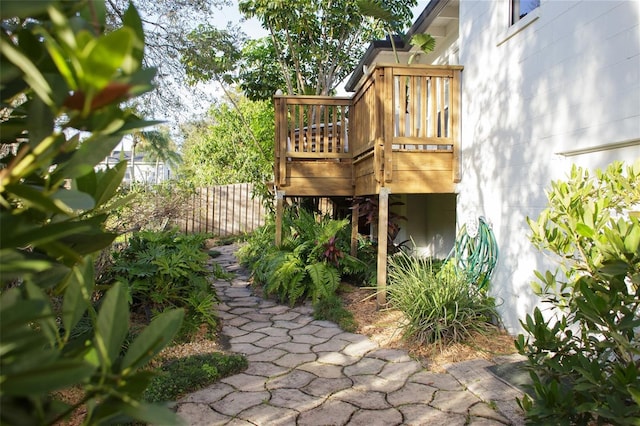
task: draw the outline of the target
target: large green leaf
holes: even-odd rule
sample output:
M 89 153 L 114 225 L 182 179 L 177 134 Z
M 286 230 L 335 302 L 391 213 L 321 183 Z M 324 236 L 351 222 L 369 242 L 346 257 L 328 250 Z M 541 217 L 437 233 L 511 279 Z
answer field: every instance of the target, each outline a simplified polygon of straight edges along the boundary
M 62 316 L 63 324 L 65 332 L 65 339 L 68 339 L 72 330 L 81 318 L 88 307 L 90 301 L 86 300 L 86 295 L 92 295 L 95 286 L 94 277 L 94 273 L 93 258 L 90 256 L 86 256 L 84 261 L 73 268 L 70 273 L 64 294 Z
M 143 366 L 166 346 L 170 343 L 181 326 L 184 315 L 183 309 L 173 309 L 175 310 L 166 311 L 156 317 L 136 338 L 130 346 L 123 360 L 122 367 L 124 371 L 138 368 Z
M 26 292 L 30 300 L 42 301 L 44 307 L 41 316 L 38 321 L 39 329 L 47 338 L 51 346 L 53 346 L 57 343 L 58 329 L 53 312 L 49 303 L 49 299 L 41 289 L 30 281 L 25 284 Z
M 47 364 L 43 364 L 35 365 L 31 368 L 20 373 L 6 377 L 2 384 L 2 393 L 8 395 L 40 395 L 86 381 L 95 371 L 95 367 L 89 364 L 79 360 L 68 359 L 63 359 Z
M 93 209 L 95 205 L 93 198 L 90 195 L 83 192 L 71 189 L 67 189 L 61 188 L 49 197 L 60 207 L 64 208 L 68 211 L 87 211 Z
M 48 213 L 64 214 L 68 213 L 64 209 L 48 196 L 43 193 L 44 188 L 25 184 L 23 183 L 7 185 L 6 188 L 7 193 L 12 194 L 22 202 L 25 207 L 30 207 L 35 208 L 43 212 Z
M 52 182 L 57 183 L 64 179 L 75 178 L 82 176 L 91 171 L 95 166 L 106 158 L 121 140 L 121 136 L 116 136 L 101 135 L 90 137 L 82 142 L 69 161 L 61 165 L 52 176 Z
M 35 64 L 25 55 L 17 49 L 9 42 L 4 38 L 0 38 L 0 51 L 2 51 L 2 55 L 8 59 L 12 63 L 22 70 L 24 74 L 24 79 L 30 86 L 33 90 L 42 100 L 46 104 L 52 107 L 54 103 L 51 96 L 52 90 L 49 84 Z
M 127 165 L 127 161 L 121 161 L 115 166 L 105 171 L 98 172 L 96 176 L 97 178 L 97 183 L 94 195 L 97 206 L 101 206 L 109 201 L 113 198 L 123 179 L 126 173 Z
M 135 36 L 132 30 L 126 27 L 122 27 L 101 37 L 102 38 L 92 40 L 84 49 L 83 54 L 85 58 L 83 70 L 86 74 L 84 83 L 97 90 L 103 89 L 116 75 L 117 70 L 120 69 L 127 58 L 130 54 Z
M 101 303 L 97 321 L 94 340 L 103 364 L 112 365 L 118 357 L 123 343 L 128 331 L 129 312 L 126 297 L 126 292 L 122 287 L 121 283 L 116 283 L 108 290 Z

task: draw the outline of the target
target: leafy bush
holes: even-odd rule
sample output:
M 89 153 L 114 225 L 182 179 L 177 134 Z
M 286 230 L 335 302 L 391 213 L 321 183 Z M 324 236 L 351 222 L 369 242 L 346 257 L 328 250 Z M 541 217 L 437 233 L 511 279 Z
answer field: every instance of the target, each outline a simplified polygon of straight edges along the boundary
M 574 166 L 567 180 L 553 182 L 548 193 L 548 206 L 535 221 L 528 220 L 532 231 L 531 239 L 535 247 L 553 256 L 558 263 L 557 271 L 535 272 L 539 282 L 532 283 L 535 293 L 551 308 L 546 315 L 538 308 L 521 323 L 528 336 L 519 335 L 515 345 L 520 353 L 527 356 L 533 382 L 532 397 L 525 397 L 521 402 L 531 423 L 576 424 L 604 423 L 637 425 L 640 417 L 640 377 L 638 373 L 640 350 L 640 160 L 631 166 L 624 167 L 620 162 L 613 163 L 604 171 L 597 170 L 593 176 L 586 170 Z
M 86 408 L 85 424 L 106 423 L 122 415 L 152 424 L 177 424 L 178 417 L 166 408 L 145 403 L 140 398 L 152 375 L 141 369 L 169 342 L 180 327 L 183 311 L 173 309 L 157 317 L 123 352 L 121 347 L 128 333 L 129 314 L 125 289 L 118 283 L 105 292 L 95 292 L 93 258 L 98 251 L 110 245 L 116 235 L 104 231 L 110 202 L 124 175 L 126 162 L 96 173 L 93 169 L 131 130 L 149 125 L 121 107 L 120 103 L 151 89 L 154 70 L 142 68 L 144 41 L 141 20 L 132 5 L 123 16 L 124 26 L 105 34 L 105 2 L 95 1 L 56 2 L 44 0 L 36 2 L 2 2 L 0 9 L 2 23 L 0 84 L 2 99 L 0 131 L 2 137 L 0 173 L 0 270 L 1 274 L 0 321 L 1 354 L 0 359 L 0 424 L 55 424 L 82 405 Z M 65 405 L 56 395 L 72 386 L 83 393 L 74 406 Z
M 200 354 L 168 361 L 163 364 L 159 369 L 160 374 L 154 377 L 144 394 L 144 398 L 149 402 L 163 402 L 174 401 L 187 393 L 196 391 L 223 378 L 240 372 L 247 368 L 247 359 L 240 355 L 230 355 L 214 352 L 210 353 Z
M 175 230 L 161 232 L 143 231 L 133 234 L 126 248 L 113 254 L 114 260 L 111 279 L 123 283 L 129 291 L 130 299 L 134 307 L 144 313 L 150 318 L 170 308 L 184 308 L 186 312 L 180 338 L 188 339 L 204 324 L 209 325 L 209 332 L 213 332 L 218 327 L 214 309 L 218 299 L 208 279 L 210 272 L 207 268 L 208 255 L 202 248 L 207 235 L 202 234 L 184 235 Z
M 354 332 L 357 328 L 357 324 L 353 315 L 350 311 L 344 308 L 341 298 L 335 294 L 320 299 L 313 305 L 314 311 L 314 318 L 320 320 L 325 320 L 335 322 L 343 331 Z
M 387 292 L 390 305 L 400 310 L 405 315 L 406 323 L 402 325 L 405 337 L 414 339 L 423 344 L 444 344 L 462 341 L 469 337 L 471 331 L 485 331 L 491 327 L 491 322 L 497 318 L 494 300 L 488 296 L 484 290 L 480 290 L 463 275 L 457 274 L 452 266 L 437 270 L 429 259 L 412 256 L 403 252 L 399 252 L 389 258 L 389 267 Z
M 275 226 L 271 221 L 262 229 L 258 230 L 239 254 L 241 261 L 252 269 L 255 281 L 265 285 L 264 290 L 267 295 L 275 294 L 281 301 L 286 301 L 292 305 L 308 297 L 314 303 L 320 299 L 334 295 L 341 281 L 341 274 L 346 273 L 351 274 L 363 271 L 367 268 L 364 263 L 348 254 L 350 239 L 339 238 L 339 233 L 349 225 L 349 219 L 335 220 L 328 217 L 319 217 L 302 209 L 296 211 L 288 210 L 283 219 L 283 239 L 280 248 L 272 244 L 275 233 Z

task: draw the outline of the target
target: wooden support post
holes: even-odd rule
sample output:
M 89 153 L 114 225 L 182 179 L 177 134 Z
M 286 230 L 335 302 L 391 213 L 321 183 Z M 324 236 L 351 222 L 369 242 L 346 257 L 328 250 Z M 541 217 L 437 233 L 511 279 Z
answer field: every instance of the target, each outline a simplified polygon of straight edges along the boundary
M 382 187 L 380 190 L 378 204 L 379 202 L 378 239 L 377 268 L 377 307 L 380 308 L 385 307 L 387 302 L 386 295 L 387 267 L 388 212 L 390 190 L 386 187 Z
M 358 233 L 359 211 L 359 204 L 355 204 L 352 208 L 351 227 L 352 225 L 351 234 L 351 246 L 350 255 L 356 257 L 357 255 L 357 241 Z
M 275 242 L 276 246 L 280 246 L 282 241 L 282 227 L 283 219 L 284 201 L 285 191 L 276 190 L 276 213 L 275 236 Z

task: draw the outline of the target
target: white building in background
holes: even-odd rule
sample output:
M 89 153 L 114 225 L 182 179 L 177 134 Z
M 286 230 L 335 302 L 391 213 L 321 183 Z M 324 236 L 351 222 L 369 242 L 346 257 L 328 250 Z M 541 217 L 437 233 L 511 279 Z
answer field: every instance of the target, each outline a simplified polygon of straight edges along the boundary
M 412 237 L 423 254 L 444 257 L 453 245 L 456 233 L 469 217 L 483 216 L 492 224 L 500 252 L 498 263 L 493 275 L 491 292 L 503 302 L 499 310 L 507 330 L 514 333 L 521 330 L 519 320 L 532 311 L 538 300 L 529 287 L 535 271 L 555 268 L 530 244 L 527 217 L 536 218 L 546 205 L 545 190 L 553 180 L 566 178 L 573 164 L 594 168 L 603 168 L 615 159 L 631 162 L 640 157 L 640 2 L 633 0 L 493 0 L 431 0 L 410 30 L 408 35 L 424 32 L 436 37 L 436 51 L 417 57 L 419 63 L 462 65 L 460 181 L 453 194 L 409 194 L 400 196 L 404 204 L 399 212 L 409 218 L 398 240 Z M 376 48 L 373 43 L 345 88 L 352 90 L 360 80 L 363 68 L 379 63 L 393 62 L 389 48 Z
M 112 167 L 121 161 L 128 161 L 127 169 L 123 180 L 123 184 L 129 184 L 133 182 L 142 183 L 150 185 L 158 184 L 171 178 L 172 176 L 170 167 L 162 161 L 157 162 L 145 160 L 143 154 L 136 154 L 132 162 L 131 151 L 114 150 L 105 160 L 98 164 L 97 169 L 103 169 L 107 167 Z

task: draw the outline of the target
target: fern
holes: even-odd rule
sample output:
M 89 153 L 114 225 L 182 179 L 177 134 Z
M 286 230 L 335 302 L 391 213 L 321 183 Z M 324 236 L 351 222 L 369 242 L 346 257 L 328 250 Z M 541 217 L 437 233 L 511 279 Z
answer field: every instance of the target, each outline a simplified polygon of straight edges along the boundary
M 340 283 L 340 275 L 337 269 L 325 262 L 319 262 L 305 266 L 305 270 L 309 274 L 311 285 L 309 291 L 309 295 L 311 298 L 313 304 L 317 303 L 319 299 L 328 297 L 335 293 Z

